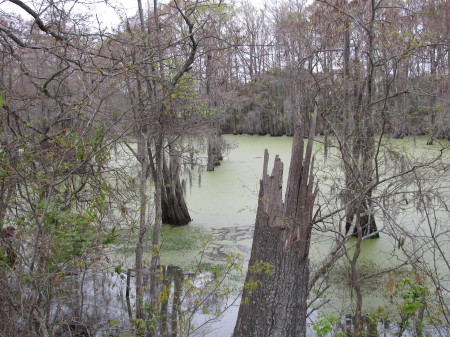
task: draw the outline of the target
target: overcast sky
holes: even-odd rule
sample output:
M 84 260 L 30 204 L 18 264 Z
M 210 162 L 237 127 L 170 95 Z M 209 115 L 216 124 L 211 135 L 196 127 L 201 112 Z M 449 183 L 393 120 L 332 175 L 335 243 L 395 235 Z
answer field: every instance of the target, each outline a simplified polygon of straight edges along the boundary
M 114 10 L 110 6 L 106 6 L 104 3 L 96 5 L 96 9 L 97 17 L 106 24 L 114 23 L 116 24 L 120 22 L 120 20 Z M 125 12 L 127 16 L 133 16 L 137 11 L 137 0 L 114 0 L 112 1 L 107 1 L 114 6 L 122 12 Z M 256 7 L 263 8 L 265 1 L 271 2 L 271 0 L 247 0 L 251 3 Z M 225 0 L 224 3 L 229 3 L 232 1 Z M 239 4 L 240 0 L 234 0 L 233 2 L 238 2 Z M 146 0 L 143 0 L 143 3 L 146 3 Z M 165 1 L 159 0 L 160 3 Z M 151 4 L 154 1 L 150 0 Z
M 83 3 L 91 3 L 88 7 L 84 6 L 80 6 L 80 8 L 86 9 L 96 16 L 97 19 L 101 22 L 103 26 L 107 26 L 111 28 L 121 22 L 120 15 L 133 16 L 137 11 L 137 0 L 84 0 Z M 22 9 L 6 0 L 0 0 L 0 10 L 3 11 L 9 12 L 13 11 L 20 14 L 25 18 L 29 18 L 29 15 Z M 263 8 L 265 2 L 269 3 L 273 3 L 277 0 L 247 0 L 252 4 L 260 8 Z M 41 1 L 39 0 L 22 0 L 32 8 L 35 9 Z M 143 0 L 143 4 L 148 1 Z M 240 2 L 240 0 L 235 0 L 235 2 Z M 308 0 L 308 2 L 312 2 L 314 0 Z M 68 1 L 68 3 L 73 3 L 73 1 Z M 108 5 L 105 5 L 107 1 Z M 229 0 L 225 2 L 230 2 Z M 301 1 L 303 0 L 296 0 Z

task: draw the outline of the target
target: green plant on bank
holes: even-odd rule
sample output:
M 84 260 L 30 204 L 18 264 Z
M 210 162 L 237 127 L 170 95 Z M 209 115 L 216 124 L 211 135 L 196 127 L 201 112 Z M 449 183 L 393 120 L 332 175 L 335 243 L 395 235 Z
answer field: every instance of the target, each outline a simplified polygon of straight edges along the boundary
M 391 276 L 387 282 L 386 286 L 386 290 L 395 311 L 391 318 L 394 318 L 398 326 L 397 336 L 402 336 L 406 329 L 411 328 L 412 323 L 414 323 L 414 327 L 417 335 L 422 335 L 424 327 L 423 318 L 423 311 L 430 299 L 430 292 L 426 282 L 427 281 L 425 275 L 420 274 L 417 272 L 411 272 L 411 274 L 402 278 Z M 420 316 L 422 313 L 422 319 Z
M 83 314 L 84 299 L 77 290 L 67 289 L 67 285 L 84 281 L 84 275 L 90 268 L 94 269 L 104 256 L 103 247 L 116 241 L 119 234 L 114 224 L 106 220 L 111 211 L 108 200 L 109 186 L 103 174 L 110 157 L 109 149 L 105 144 L 105 129 L 100 123 L 80 133 L 75 125 L 49 130 L 45 137 L 38 133 L 24 133 L 32 126 L 24 120 L 19 120 L 24 136 L 14 138 L 13 145 L 2 147 L 0 157 L 0 194 L 8 196 L 2 204 L 2 222 L 0 226 L 0 297 L 4 303 L 1 321 L 8 321 L 12 329 L 27 331 L 37 335 L 53 335 L 70 327 L 64 323 L 73 319 L 80 320 Z M 21 306 L 7 305 L 21 297 Z M 1 239 L 4 229 L 8 229 L 6 241 Z M 76 308 L 77 301 L 81 309 Z M 57 310 L 60 306 L 66 310 Z
M 426 275 L 415 270 L 408 273 L 403 274 L 399 277 L 395 276 L 390 276 L 386 282 L 385 287 L 385 295 L 389 300 L 390 305 L 380 307 L 375 311 L 367 316 L 374 326 L 380 323 L 388 321 L 393 323 L 392 328 L 392 335 L 397 336 L 403 336 L 407 330 L 410 335 L 421 337 L 430 336 L 433 334 L 425 333 L 425 325 L 438 327 L 443 325 L 444 323 L 440 317 L 442 313 L 436 304 L 437 297 L 430 290 L 430 281 Z
M 336 326 L 340 321 L 339 317 L 332 315 L 330 315 L 322 314 L 318 316 L 319 320 L 312 323 L 313 330 L 314 330 L 317 336 L 321 337 L 326 336 L 334 330 Z M 341 336 L 339 331 L 339 333 L 334 336 Z
M 440 328 L 445 324 L 441 318 L 442 313 L 436 303 L 438 288 L 435 293 L 430 290 L 430 281 L 426 275 L 415 270 L 397 277 L 391 275 L 386 282 L 385 287 L 385 297 L 389 300 L 389 304 L 380 307 L 376 310 L 368 314 L 364 315 L 364 324 L 368 326 L 361 331 L 358 336 L 378 336 L 377 326 L 381 323 L 386 322 L 392 322 L 390 335 L 395 336 L 404 336 L 406 332 L 412 336 L 423 337 L 432 336 L 434 333 L 425 333 L 425 326 Z M 332 315 L 322 314 L 318 316 L 318 320 L 312 323 L 312 328 L 317 336 L 328 336 L 341 337 L 348 336 L 348 332 L 341 331 L 339 317 Z

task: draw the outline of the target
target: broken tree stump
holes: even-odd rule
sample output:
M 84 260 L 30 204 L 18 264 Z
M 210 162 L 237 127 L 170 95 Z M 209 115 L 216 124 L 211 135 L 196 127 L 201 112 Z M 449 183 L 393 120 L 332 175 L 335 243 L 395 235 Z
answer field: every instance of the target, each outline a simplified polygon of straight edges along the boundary
M 316 108 L 311 125 L 306 150 L 304 144 L 304 125 L 297 125 L 294 135 L 291 161 L 286 192 L 284 202 L 282 198 L 283 165 L 280 159 L 276 156 L 272 174 L 268 175 L 269 153 L 265 150 L 263 176 L 260 185 L 258 206 L 252 250 L 237 320 L 233 337 L 268 337 L 305 336 L 309 272 L 309 249 L 313 218 L 313 205 L 318 191 L 314 183 L 312 150 L 317 112 Z

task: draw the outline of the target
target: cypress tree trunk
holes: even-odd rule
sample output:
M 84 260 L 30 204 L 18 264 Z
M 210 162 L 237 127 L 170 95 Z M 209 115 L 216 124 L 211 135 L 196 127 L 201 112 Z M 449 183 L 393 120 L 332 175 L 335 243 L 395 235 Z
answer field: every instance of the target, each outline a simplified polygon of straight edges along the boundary
M 380 238 L 376 224 L 374 216 L 371 211 L 370 202 L 370 195 L 365 198 L 362 206 L 359 210 L 353 206 L 349 206 L 346 215 L 346 233 L 348 234 L 351 229 L 352 231 L 351 235 L 358 238 L 358 232 L 357 227 L 360 226 L 362 231 L 362 236 L 365 237 L 370 235 L 370 239 Z
M 161 220 L 159 224 L 162 223 L 174 225 L 186 225 L 192 220 L 190 216 L 184 196 L 183 189 L 180 178 L 180 173 L 179 154 L 174 150 L 173 145 L 169 146 L 169 154 L 170 158 L 168 164 L 164 156 L 164 150 L 159 150 L 159 146 L 163 147 L 163 140 L 160 138 L 158 145 L 156 145 L 158 157 L 154 158 L 152 150 L 149 146 L 148 149 L 150 161 L 149 165 L 151 169 L 153 180 L 156 186 L 161 188 L 156 190 L 161 191 L 160 196 L 158 192 L 156 195 L 161 204 Z M 160 171 L 156 169 L 156 165 L 161 166 L 162 176 L 161 181 L 156 180 Z M 159 226 L 157 235 L 159 235 Z
M 304 126 L 298 125 L 295 131 L 287 189 L 284 203 L 282 197 L 283 164 L 277 155 L 271 177 L 267 174 L 268 152 L 265 150 L 263 178 L 260 184 L 259 201 L 256 219 L 253 246 L 237 321 L 233 337 L 265 337 L 306 336 L 306 321 L 309 272 L 309 262 L 308 258 L 312 223 L 312 211 L 317 189 L 313 191 L 314 180 L 313 174 L 312 148 L 317 108 L 312 122 L 306 153 L 304 154 Z
M 223 140 L 221 136 L 220 135 L 215 135 L 208 137 L 208 147 L 207 154 L 208 158 L 207 167 L 207 171 L 214 171 L 214 167 L 220 165 L 220 160 L 224 159 L 223 158 L 222 153 L 222 148 Z
M 163 173 L 164 185 L 162 196 L 162 222 L 166 224 L 176 225 L 178 226 L 185 225 L 192 221 L 186 204 L 180 179 L 180 170 L 179 157 L 171 145 L 169 148 L 169 164 L 164 159 L 163 166 Z

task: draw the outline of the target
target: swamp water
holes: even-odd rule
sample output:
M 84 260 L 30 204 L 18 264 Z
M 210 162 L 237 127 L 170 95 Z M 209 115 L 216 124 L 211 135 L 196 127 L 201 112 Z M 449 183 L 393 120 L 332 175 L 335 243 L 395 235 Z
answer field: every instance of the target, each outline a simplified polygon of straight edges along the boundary
M 264 149 L 268 148 L 272 164 L 276 154 L 284 162 L 286 182 L 291 153 L 292 137 L 236 136 L 226 135 L 226 141 L 235 145 L 214 172 L 192 172 L 191 180 L 186 192 L 187 203 L 193 220 L 188 226 L 180 227 L 164 226 L 162 232 L 161 265 L 170 266 L 173 279 L 183 277 L 183 268 L 197 264 L 205 267 L 206 275 L 215 266 L 223 265 L 230 254 L 241 254 L 243 270 L 239 273 L 233 273 L 224 283 L 232 292 L 226 301 L 219 296 L 210 296 L 204 310 L 195 316 L 192 321 L 195 326 L 209 323 L 192 335 L 214 337 L 229 337 L 232 333 L 237 315 L 239 303 L 239 288 L 243 285 L 247 262 L 250 254 L 258 196 L 259 181 L 262 171 Z M 397 241 L 382 233 L 380 239 L 364 241 L 360 258 L 361 272 L 369 274 L 397 265 L 405 258 L 396 247 Z M 349 270 L 345 263 L 340 263 L 330 274 L 328 289 L 320 300 L 326 304 L 319 311 L 342 317 L 352 311 L 352 297 L 349 285 Z M 324 159 L 322 143 L 315 145 L 317 175 L 322 193 L 318 200 L 323 209 L 323 214 L 328 210 L 339 207 L 341 201 L 336 198 L 330 199 L 325 194 L 338 188 L 334 181 L 342 179 L 338 160 L 332 158 Z M 383 295 L 387 276 L 383 274 L 363 284 L 364 298 L 364 312 L 372 312 L 379 306 L 386 305 L 386 299 Z M 314 229 L 310 254 L 313 268 L 328 252 L 335 236 Z M 414 143 L 412 139 L 390 141 L 402 151 L 402 147 L 421 155 L 434 156 L 437 152 L 435 147 L 426 146 L 426 138 L 418 138 Z M 406 213 L 400 216 L 402 223 L 412 230 L 420 233 L 423 218 L 412 211 L 413 205 L 404 205 Z M 448 213 L 439 208 L 436 213 L 439 226 L 448 226 Z M 123 289 L 125 280 L 117 278 L 105 282 Z M 432 183 L 444 187 L 449 181 L 448 174 Z M 213 319 L 215 311 L 228 308 L 218 319 Z M 385 226 L 383 218 L 376 218 L 379 228 Z M 208 244 L 203 248 L 199 242 L 207 238 Z M 313 313 L 310 318 L 316 321 L 318 313 Z M 125 310 L 124 302 L 120 300 L 121 311 Z M 385 206 L 396 208 L 398 204 Z M 177 291 L 174 282 L 172 292 Z M 386 225 L 386 232 L 392 230 Z M 444 194 L 450 195 L 448 188 Z M 317 137 L 319 143 L 324 139 Z M 124 298 L 122 290 L 119 297 Z M 445 248 L 448 254 L 449 244 Z

